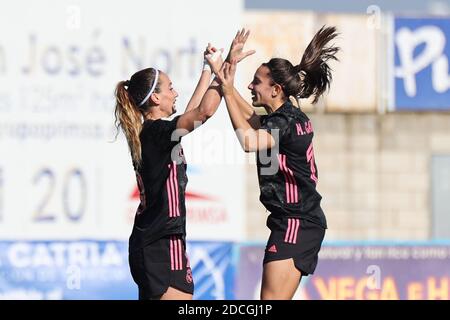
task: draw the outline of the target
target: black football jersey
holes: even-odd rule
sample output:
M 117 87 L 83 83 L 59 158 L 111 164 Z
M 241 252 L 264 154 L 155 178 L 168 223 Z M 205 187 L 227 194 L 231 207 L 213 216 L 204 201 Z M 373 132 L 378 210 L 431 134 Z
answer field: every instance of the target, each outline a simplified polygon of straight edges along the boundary
M 280 108 L 266 116 L 261 116 L 261 129 L 267 130 L 273 136 L 276 143 L 272 149 L 258 151 L 257 156 L 258 177 L 260 188 L 260 200 L 267 210 L 274 214 L 278 214 L 290 217 L 297 217 L 309 220 L 326 228 L 326 219 L 320 204 L 322 198 L 316 189 L 318 178 L 318 172 L 314 156 L 313 138 L 314 134 L 310 119 L 301 110 L 287 101 Z
M 133 231 L 130 240 L 130 246 L 142 247 L 164 236 L 172 234 L 180 234 L 185 235 L 186 216 L 185 197 L 185 192 L 188 179 L 186 173 L 186 163 L 180 141 L 176 133 L 176 127 L 179 116 L 170 121 L 161 119 L 155 120 L 145 120 L 140 136 L 142 155 L 142 162 L 140 168 L 135 171 L 140 194 L 140 203 L 135 216 Z

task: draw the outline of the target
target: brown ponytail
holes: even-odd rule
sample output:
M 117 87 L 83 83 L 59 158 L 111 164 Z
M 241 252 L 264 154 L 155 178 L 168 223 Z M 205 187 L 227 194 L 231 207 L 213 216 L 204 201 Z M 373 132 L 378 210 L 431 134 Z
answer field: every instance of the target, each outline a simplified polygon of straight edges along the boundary
M 335 27 L 322 27 L 315 35 L 304 52 L 302 59 L 299 65 L 293 66 L 291 62 L 285 59 L 279 58 L 272 58 L 269 62 L 261 64 L 269 68 L 270 74 L 274 82 L 281 86 L 286 98 L 292 96 L 296 98 L 307 98 L 314 94 L 313 104 L 317 102 L 319 98 L 326 90 L 329 86 L 332 79 L 331 70 L 327 63 L 328 59 L 337 60 L 335 55 L 339 51 L 339 47 L 327 46 L 329 42 L 337 36 Z
M 301 90 L 299 96 L 302 98 L 307 98 L 314 94 L 313 103 L 316 103 L 321 95 L 328 89 L 332 80 L 331 69 L 326 61 L 331 60 L 338 60 L 335 55 L 340 49 L 334 45 L 328 46 L 329 42 L 334 39 L 337 35 L 335 27 L 327 27 L 323 26 L 315 35 L 303 54 L 302 60 L 298 66 L 294 67 L 295 71 L 299 73 L 302 80 Z

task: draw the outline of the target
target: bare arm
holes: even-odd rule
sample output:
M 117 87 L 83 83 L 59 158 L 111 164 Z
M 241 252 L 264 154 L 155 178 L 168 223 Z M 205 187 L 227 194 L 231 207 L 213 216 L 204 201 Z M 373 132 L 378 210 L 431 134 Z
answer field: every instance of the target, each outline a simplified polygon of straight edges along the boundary
M 177 134 L 182 136 L 192 131 L 208 120 L 216 111 L 220 103 L 222 97 L 219 83 L 216 79 L 210 84 L 209 84 L 211 76 L 211 70 L 203 70 L 196 88 L 186 108 L 185 113 L 181 115 L 177 123 L 177 129 L 181 129 Z M 223 61 L 221 57 L 222 49 L 218 51 L 209 44 L 204 53 L 205 60 L 209 57 L 208 62 L 209 64 L 212 60 L 211 56 L 215 53 L 214 62 L 222 66 Z
M 254 152 L 260 150 L 270 149 L 275 145 L 275 141 L 271 135 L 267 131 L 260 129 L 255 129 L 252 127 L 247 119 L 245 119 L 241 111 L 238 106 L 237 102 L 233 94 L 224 95 L 224 97 L 227 107 L 228 112 L 234 129 L 241 146 L 245 152 Z
M 236 62 L 235 60 L 230 63 L 225 62 L 220 74 L 218 74 L 222 84 L 222 89 L 227 108 L 232 124 L 242 148 L 246 152 L 256 152 L 254 151 L 269 149 L 275 146 L 275 141 L 271 134 L 264 130 L 260 129 L 254 129 L 244 115 L 239 106 L 238 100 L 235 94 L 236 90 L 233 85 L 236 66 Z
M 208 88 L 210 84 L 211 78 L 211 70 L 203 70 L 201 74 L 200 78 L 195 89 L 191 98 L 186 106 L 185 113 L 190 111 L 199 106 L 202 99 Z M 212 47 L 210 43 L 208 45 L 204 52 L 204 59 L 206 55 L 214 53 L 216 49 Z
M 182 135 L 184 135 L 192 131 L 201 125 L 209 119 L 216 111 L 220 103 L 222 95 L 221 94 L 220 86 L 215 79 L 208 88 L 201 101 L 198 107 L 192 109 L 188 111 L 181 115 L 177 123 L 177 129 L 182 129 L 185 130 L 179 133 Z
M 248 122 L 253 129 L 259 129 L 261 125 L 260 120 L 260 116 L 258 116 L 251 105 L 245 101 L 245 100 L 235 88 L 232 89 L 234 89 L 233 94 L 235 98 L 236 102 L 244 117 Z
M 194 91 L 192 96 L 187 105 L 185 111 L 185 113 L 190 111 L 199 106 L 202 99 L 209 87 L 211 78 L 211 72 L 207 70 L 203 70 L 201 74 L 200 78 Z

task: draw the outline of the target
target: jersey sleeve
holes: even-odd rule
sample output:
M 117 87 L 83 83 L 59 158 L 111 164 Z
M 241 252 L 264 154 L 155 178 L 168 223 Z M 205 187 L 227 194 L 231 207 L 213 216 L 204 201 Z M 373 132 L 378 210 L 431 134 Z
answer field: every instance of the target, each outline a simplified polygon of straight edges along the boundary
M 181 135 L 177 133 L 176 128 L 177 130 L 177 123 L 180 116 L 178 116 L 171 120 L 170 121 L 159 119 L 153 122 L 145 133 L 146 136 L 156 142 L 161 148 L 165 150 L 173 148 L 176 145 L 181 142 Z

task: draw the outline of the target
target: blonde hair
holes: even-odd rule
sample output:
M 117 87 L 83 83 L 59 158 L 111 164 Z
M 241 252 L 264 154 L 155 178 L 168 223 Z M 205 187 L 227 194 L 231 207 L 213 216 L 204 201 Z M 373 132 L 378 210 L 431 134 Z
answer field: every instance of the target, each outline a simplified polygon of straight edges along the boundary
M 143 117 L 141 113 L 130 98 L 125 87 L 128 81 L 121 81 L 116 85 L 115 95 L 116 99 L 115 114 L 115 124 L 117 129 L 121 128 L 126 136 L 134 167 L 138 169 L 141 165 L 142 160 L 141 149 L 141 144 L 139 136 L 142 129 Z
M 152 92 L 159 93 L 160 91 L 158 76 L 158 70 L 153 68 L 147 68 L 136 72 L 128 81 L 121 81 L 117 84 L 115 92 L 116 101 L 115 114 L 115 124 L 118 132 L 120 127 L 123 131 L 126 137 L 135 169 L 140 169 L 142 162 L 140 135 L 143 125 L 144 115 L 151 108 L 149 96 Z

